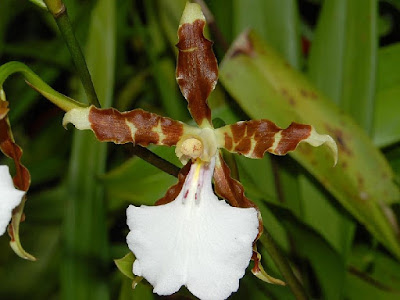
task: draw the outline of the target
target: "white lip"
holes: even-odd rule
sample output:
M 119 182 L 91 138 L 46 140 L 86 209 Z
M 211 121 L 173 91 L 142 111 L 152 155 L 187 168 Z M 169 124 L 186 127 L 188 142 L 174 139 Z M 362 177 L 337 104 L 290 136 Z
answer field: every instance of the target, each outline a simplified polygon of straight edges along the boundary
M 239 288 L 239 280 L 244 274 L 252 255 L 252 245 L 258 233 L 258 222 L 257 211 L 253 208 L 242 208 L 232 207 L 222 200 L 218 200 L 213 191 L 211 183 L 215 162 L 215 157 L 208 163 L 198 161 L 193 164 L 180 193 L 175 200 L 165 205 L 136 207 L 131 205 L 127 210 L 127 222 L 131 231 L 127 237 L 128 246 L 136 256 L 136 260 L 133 266 L 133 274 L 142 276 L 153 285 L 155 294 L 164 295 L 169 295 L 178 291 L 181 286 L 185 285 L 193 294 L 201 299 L 225 299 Z

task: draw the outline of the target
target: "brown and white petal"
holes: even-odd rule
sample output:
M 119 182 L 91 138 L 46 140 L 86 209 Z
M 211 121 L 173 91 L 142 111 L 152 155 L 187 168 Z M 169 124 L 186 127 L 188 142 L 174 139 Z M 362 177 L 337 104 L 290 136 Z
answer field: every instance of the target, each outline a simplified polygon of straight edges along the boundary
M 337 147 L 336 143 L 331 136 L 318 134 L 315 129 L 310 125 L 299 124 L 294 122 L 286 129 L 282 129 L 272 122 L 268 120 L 252 120 L 250 121 L 244 121 L 222 127 L 215 130 L 218 143 L 218 147 L 226 149 L 231 152 L 235 152 L 251 158 L 262 158 L 265 152 L 267 152 L 278 155 L 284 155 L 291 151 L 295 150 L 300 143 L 305 142 L 315 147 L 325 144 L 332 150 L 335 165 L 337 161 Z

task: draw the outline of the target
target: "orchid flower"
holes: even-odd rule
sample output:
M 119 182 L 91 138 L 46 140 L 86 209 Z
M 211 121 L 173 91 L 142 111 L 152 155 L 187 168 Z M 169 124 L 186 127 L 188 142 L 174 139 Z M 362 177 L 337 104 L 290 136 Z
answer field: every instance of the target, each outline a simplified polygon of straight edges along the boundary
M 30 185 L 30 175 L 28 170 L 21 162 L 22 150 L 15 142 L 12 133 L 8 118 L 8 114 L 9 110 L 4 91 L 0 87 L 0 151 L 14 160 L 16 175 L 11 179 L 8 166 L 0 165 L 0 235 L 3 235 L 9 222 L 8 232 L 11 238 L 10 245 L 17 255 L 23 258 L 31 260 L 35 260 L 35 258 L 24 250 L 20 244 L 19 235 L 19 225 L 22 218 L 23 220 L 23 207 L 25 203 L 25 194 Z
M 206 21 L 199 5 L 187 3 L 183 13 L 178 32 L 178 44 L 177 81 L 184 96 L 188 102 L 188 108 L 198 127 L 189 125 L 139 109 L 121 113 L 113 108 L 100 109 L 93 106 L 68 110 L 63 121 L 64 126 L 71 122 L 79 130 L 92 130 L 99 141 L 110 141 L 117 144 L 130 143 L 146 146 L 150 144 L 175 146 L 176 155 L 185 166 L 180 170 L 178 183 L 170 188 L 164 197 L 156 202 L 155 206 L 129 206 L 127 210 L 127 221 L 130 231 L 127 237 L 127 242 L 136 259 L 133 265 L 133 273 L 146 279 L 154 288 L 154 292 L 160 295 L 169 295 L 175 293 L 184 285 L 196 296 L 202 299 L 224 299 L 237 290 L 250 260 L 254 261 L 253 274 L 270 283 L 285 284 L 279 280 L 271 277 L 264 271 L 260 263 L 261 255 L 257 252 L 256 243 L 263 230 L 262 219 L 258 208 L 245 196 L 243 186 L 230 176 L 230 170 L 220 154 L 221 148 L 252 158 L 262 158 L 265 152 L 282 155 L 294 150 L 299 143 L 305 142 L 313 146 L 325 144 L 332 150 L 336 164 L 337 151 L 336 144 L 330 136 L 318 134 L 312 126 L 293 123 L 286 129 L 281 129 L 269 120 L 246 121 L 214 129 L 211 120 L 211 112 L 206 100 L 217 84 L 218 66 L 212 47 L 212 43 L 202 35 Z M 218 199 L 212 188 L 213 179 L 215 191 L 223 200 Z

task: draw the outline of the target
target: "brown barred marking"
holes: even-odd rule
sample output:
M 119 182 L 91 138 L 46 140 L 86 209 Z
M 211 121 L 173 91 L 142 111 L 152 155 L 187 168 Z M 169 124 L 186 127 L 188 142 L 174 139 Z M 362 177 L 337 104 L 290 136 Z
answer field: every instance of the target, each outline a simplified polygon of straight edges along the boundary
M 183 124 L 170 118 L 162 117 L 156 114 L 147 112 L 141 109 L 137 109 L 127 112 L 120 112 L 112 108 L 106 109 L 100 109 L 92 107 L 89 114 L 89 121 L 96 136 L 100 141 L 111 141 L 117 144 L 129 143 L 130 142 L 144 146 L 146 146 L 151 143 L 170 146 L 176 144 L 183 133 Z M 162 135 L 162 140 L 159 139 Z
M 4 118 L 5 118 L 5 117 L 9 111 L 8 104 L 8 102 L 6 101 L 0 100 L 0 120 Z
M 232 124 L 231 126 L 232 134 L 234 143 L 237 143 L 244 137 L 247 125 L 246 126 L 246 122 L 239 122 L 235 124 Z
M 158 200 L 155 204 L 156 205 L 162 205 L 167 204 L 171 202 L 176 199 L 182 189 L 183 186 L 186 178 L 190 170 L 191 164 L 191 159 L 180 171 L 178 175 L 178 183 L 177 183 L 169 188 L 166 193 L 164 197 Z
M 231 137 L 226 133 L 224 133 L 225 141 L 225 149 L 228 149 L 226 150 L 231 151 L 233 146 L 233 142 Z
M 278 155 L 285 155 L 287 152 L 295 150 L 298 144 L 303 140 L 307 139 L 311 133 L 312 127 L 309 125 L 300 124 L 292 122 L 289 127 L 281 132 L 281 138 L 275 150 L 272 149 L 272 152 Z
M 245 153 L 245 154 L 250 152 L 251 148 L 251 142 L 250 138 L 246 138 L 248 137 L 244 138 L 235 146 L 235 151 L 239 153 Z
M 177 121 L 167 118 L 162 118 L 161 121 L 161 126 L 162 132 L 165 137 L 161 142 L 164 145 L 171 146 L 176 145 L 183 134 L 183 124 Z
M 116 110 L 112 108 L 108 109 L 99 109 L 92 107 L 89 114 L 89 121 L 94 132 L 98 140 L 103 141 L 112 141 L 117 144 L 121 144 L 129 142 L 133 142 L 129 128 L 126 123 L 124 118 L 121 113 Z
M 211 125 L 211 111 L 207 104 L 207 98 L 214 88 L 216 84 L 218 76 L 218 67 L 216 59 L 212 49 L 212 42 L 206 39 L 203 34 L 205 21 L 199 19 L 191 23 L 185 23 L 180 26 L 178 31 L 179 43 L 176 45 L 179 50 L 176 73 L 177 81 L 182 93 L 188 102 L 188 108 L 193 118 L 199 126 L 205 118 Z
M 282 129 L 269 120 L 253 120 L 249 121 L 243 121 L 217 129 L 217 131 L 223 131 L 225 143 L 224 148 L 230 151 L 239 153 L 248 157 L 255 158 L 262 158 L 266 151 L 279 155 L 284 155 L 288 152 L 294 150 L 301 141 L 306 139 L 310 136 L 312 128 L 310 125 L 305 125 L 293 123 L 286 129 Z
M 234 144 L 228 147 L 224 146 L 227 150 L 239 153 L 252 158 L 260 158 L 264 155 L 265 151 L 273 145 L 275 134 L 281 129 L 272 122 L 267 120 L 260 120 L 254 121 L 244 121 L 231 125 L 229 125 L 216 130 L 223 130 L 225 135 L 225 141 L 227 140 L 226 136 L 231 136 L 233 140 Z

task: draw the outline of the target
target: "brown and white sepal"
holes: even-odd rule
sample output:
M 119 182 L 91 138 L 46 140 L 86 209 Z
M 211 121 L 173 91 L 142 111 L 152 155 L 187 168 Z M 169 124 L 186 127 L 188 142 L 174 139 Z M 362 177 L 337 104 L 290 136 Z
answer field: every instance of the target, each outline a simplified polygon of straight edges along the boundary
M 193 118 L 200 127 L 212 127 L 211 120 L 211 111 L 207 103 L 208 97 L 215 87 L 218 79 L 218 66 L 217 61 L 212 49 L 212 42 L 204 37 L 203 32 L 206 22 L 205 18 L 198 4 L 188 2 L 184 10 L 178 30 L 178 42 L 176 46 L 179 50 L 177 62 L 176 75 L 177 82 L 183 95 L 188 103 L 188 108 Z
M 176 145 L 183 135 L 185 127 L 190 127 L 178 121 L 139 109 L 126 112 L 120 112 L 113 108 L 101 109 L 92 106 L 84 108 L 78 108 L 72 109 L 65 114 L 63 121 L 64 127 L 69 123 L 74 124 L 77 129 L 84 130 L 92 130 L 99 141 L 113 142 L 117 144 L 131 143 L 145 146 L 152 144 L 170 146 Z

